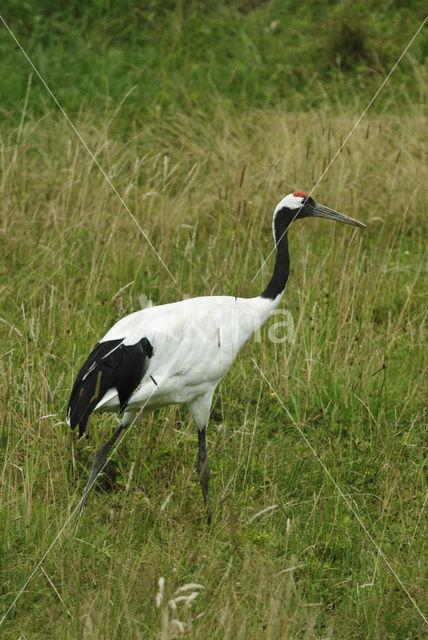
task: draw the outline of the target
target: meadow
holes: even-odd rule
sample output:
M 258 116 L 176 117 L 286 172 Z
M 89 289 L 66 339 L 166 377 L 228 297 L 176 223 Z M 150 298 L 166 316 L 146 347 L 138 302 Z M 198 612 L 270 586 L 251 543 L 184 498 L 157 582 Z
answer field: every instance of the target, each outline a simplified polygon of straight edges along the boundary
M 117 422 L 116 416 L 95 416 L 87 439 L 78 440 L 65 423 L 65 409 L 73 380 L 88 351 L 116 320 L 147 303 L 161 304 L 190 296 L 221 294 L 252 296 L 263 290 L 273 265 L 271 218 L 276 203 L 291 190 L 311 191 L 362 112 L 356 76 L 327 78 L 317 86 L 317 103 L 264 101 L 262 88 L 244 109 L 234 95 L 161 105 L 158 94 L 134 118 L 136 92 L 102 99 L 102 94 L 69 105 L 73 122 L 176 280 L 170 276 L 78 138 L 27 70 L 3 114 L 0 195 L 0 427 L 0 613 L 2 638 L 131 639 L 358 639 L 417 640 L 423 636 L 426 607 L 425 473 L 426 287 L 427 182 L 423 66 L 413 58 L 406 70 L 412 77 L 392 76 L 386 98 L 363 119 L 312 194 L 318 201 L 368 224 L 365 231 L 323 220 L 297 221 L 290 230 L 291 273 L 281 310 L 243 349 L 216 394 L 208 435 L 214 519 L 208 528 L 196 474 L 197 432 L 185 406 L 166 407 L 137 421 L 126 433 L 95 488 L 77 529 L 71 520 L 82 493 L 95 450 Z M 53 540 L 57 539 L 12 609 L 11 604 Z M 51 33 L 35 39 L 25 41 L 49 50 Z M 55 86 L 65 87 L 55 75 L 62 57 L 53 62 Z

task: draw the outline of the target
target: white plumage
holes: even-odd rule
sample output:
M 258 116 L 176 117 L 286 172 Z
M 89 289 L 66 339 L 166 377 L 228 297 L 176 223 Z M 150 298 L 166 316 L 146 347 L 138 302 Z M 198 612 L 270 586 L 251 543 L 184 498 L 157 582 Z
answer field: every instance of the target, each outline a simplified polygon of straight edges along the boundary
M 144 309 L 124 317 L 113 326 L 100 342 L 121 339 L 125 345 L 133 345 L 144 337 L 148 339 L 154 349 L 142 382 L 129 399 L 126 410 L 131 413 L 143 406 L 148 410 L 173 403 L 187 403 L 198 427 L 202 428 L 207 424 L 213 394 L 217 385 L 227 372 L 239 350 L 252 334 L 264 324 L 279 303 L 281 294 L 274 300 L 259 297 L 248 299 L 226 296 L 201 297 Z M 118 411 L 120 406 L 118 394 L 115 388 L 110 388 L 97 405 L 94 411 Z

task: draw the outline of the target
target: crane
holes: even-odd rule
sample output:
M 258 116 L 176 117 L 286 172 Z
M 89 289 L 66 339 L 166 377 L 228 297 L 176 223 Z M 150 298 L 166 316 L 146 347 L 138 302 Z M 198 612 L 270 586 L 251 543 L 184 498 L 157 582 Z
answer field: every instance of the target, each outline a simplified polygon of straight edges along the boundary
M 94 347 L 79 372 L 73 386 L 67 410 L 67 421 L 72 429 L 79 428 L 79 438 L 85 433 L 91 414 L 95 412 L 118 412 L 123 415 L 120 424 L 108 441 L 96 451 L 90 475 L 80 504 L 79 518 L 98 475 L 107 462 L 107 455 L 123 430 L 133 422 L 140 410 L 149 411 L 159 407 L 175 403 L 186 403 L 198 429 L 198 455 L 197 472 L 208 516 L 208 523 L 212 520 L 209 499 L 209 474 L 206 444 L 206 431 L 215 389 L 230 367 L 239 350 L 249 337 L 265 323 L 280 302 L 289 274 L 288 228 L 294 220 L 310 217 L 325 218 L 365 228 L 363 223 L 315 202 L 313 198 L 302 192 L 295 192 L 283 198 L 275 208 L 272 225 L 276 258 L 272 277 L 261 294 L 250 299 L 231 296 L 213 296 L 199 297 L 147 308 L 130 314 L 119 320 Z

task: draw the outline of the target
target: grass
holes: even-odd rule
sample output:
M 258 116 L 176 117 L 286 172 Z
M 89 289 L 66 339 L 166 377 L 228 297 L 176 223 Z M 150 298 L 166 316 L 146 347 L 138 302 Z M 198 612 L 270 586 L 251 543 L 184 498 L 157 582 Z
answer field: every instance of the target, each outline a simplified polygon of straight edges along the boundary
M 366 117 L 313 194 L 320 201 L 369 224 L 365 232 L 323 221 L 297 222 L 289 234 L 292 270 L 281 308 L 289 310 L 295 326 L 291 341 L 273 342 L 282 332 L 279 315 L 241 353 L 217 393 L 208 435 L 215 515 L 213 526 L 207 531 L 195 472 L 197 437 L 186 408 L 170 407 L 150 415 L 129 431 L 96 487 L 77 532 L 68 525 L 3 623 L 3 638 L 366 638 L 421 638 L 423 621 L 279 403 L 283 401 L 417 603 L 423 609 L 425 544 L 422 533 L 425 495 L 423 378 L 426 368 L 423 349 L 426 205 L 422 191 L 425 123 L 422 110 L 414 104 L 405 115 L 381 114 Z M 42 118 L 24 112 L 21 124 L 2 136 L 1 227 L 1 490 L 1 608 L 4 612 L 79 501 L 94 450 L 116 422 L 114 417 L 97 416 L 87 440 L 77 442 L 64 423 L 65 407 L 74 376 L 91 347 L 119 316 L 139 308 L 142 293 L 158 304 L 200 294 L 257 294 L 269 276 L 272 258 L 251 283 L 271 248 L 271 213 L 279 198 L 293 189 L 310 189 L 351 127 L 357 113 L 324 109 L 304 113 L 252 109 L 237 119 L 220 107 L 210 117 L 202 112 L 147 120 L 123 143 L 115 131 L 115 122 L 88 111 L 76 125 L 178 281 L 175 285 L 64 120 L 50 111 Z M 274 397 L 251 359 L 260 365 L 278 396 Z M 163 597 L 155 605 L 161 576 L 165 581 Z M 176 591 L 191 582 L 203 586 Z
M 316 220 L 299 221 L 290 231 L 291 276 L 278 314 L 245 346 L 217 392 L 208 433 L 214 522 L 208 530 L 196 475 L 197 436 L 186 407 L 169 407 L 147 416 L 129 430 L 95 488 L 78 529 L 66 526 L 2 625 L 2 638 L 131 639 L 356 639 L 416 640 L 423 636 L 424 621 L 295 427 L 299 426 L 425 616 L 426 543 L 423 536 L 426 497 L 424 376 L 427 218 L 424 89 L 426 38 L 422 32 L 313 194 L 318 201 L 368 223 L 367 231 Z M 69 3 L 67 10 L 52 0 L 32 4 L 5 0 L 1 11 L 176 279 L 171 278 L 45 91 L 4 29 L 1 41 L 0 224 L 0 620 L 79 502 L 95 450 L 117 422 L 115 416 L 96 416 L 87 439 L 78 441 L 65 424 L 65 409 L 73 380 L 88 351 L 116 320 L 150 300 L 157 304 L 204 294 L 257 295 L 266 283 L 272 268 L 271 214 L 278 200 L 291 190 L 310 191 L 424 17 L 423 3 L 234 2 L 150 2 L 141 10 L 132 2 Z
M 84 6 L 77 0 L 65 4 L 56 0 L 42 0 L 36 3 L 2 0 L 2 14 L 66 110 L 74 115 L 91 108 L 97 115 L 109 110 L 132 88 L 124 106 L 123 128 L 129 128 L 127 122 L 139 127 L 146 114 L 171 114 L 199 109 L 209 112 L 213 103 L 221 102 L 224 108 L 237 114 L 251 106 L 259 108 L 282 106 L 292 110 L 308 110 L 328 104 L 339 109 L 365 106 L 426 17 L 425 3 L 420 0 L 380 3 L 374 0 L 348 0 L 335 3 L 325 0 L 303 3 L 296 0 L 237 0 L 202 2 L 195 0 L 152 0 L 139 4 L 132 0 L 94 0 Z M 428 42 L 423 30 L 395 72 L 395 85 L 387 85 L 376 101 L 375 109 L 393 108 L 398 112 L 410 102 L 420 101 L 422 83 L 413 81 L 426 62 Z M 5 119 L 19 120 L 29 71 L 28 64 L 2 25 L 0 45 L 3 72 L 0 84 L 0 111 Z M 41 84 L 35 82 L 32 91 L 32 110 L 41 116 L 51 107 L 51 100 Z

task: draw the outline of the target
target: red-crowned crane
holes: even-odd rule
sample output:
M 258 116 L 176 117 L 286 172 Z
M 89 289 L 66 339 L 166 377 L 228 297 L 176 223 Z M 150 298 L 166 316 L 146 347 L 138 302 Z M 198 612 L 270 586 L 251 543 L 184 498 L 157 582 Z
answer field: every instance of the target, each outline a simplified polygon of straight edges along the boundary
M 197 471 L 210 523 L 211 515 L 208 499 L 209 474 L 206 449 L 206 430 L 215 389 L 230 367 L 239 350 L 251 335 L 265 323 L 280 302 L 289 274 L 288 228 L 294 220 L 309 217 L 325 218 L 365 228 L 362 223 L 317 203 L 305 193 L 295 192 L 282 199 L 275 209 L 272 222 L 276 256 L 273 274 L 267 286 L 259 296 L 249 299 L 230 296 L 200 297 L 140 310 L 120 319 L 95 346 L 76 378 L 68 405 L 67 421 L 72 429 L 79 425 L 79 436 L 84 435 L 91 413 L 104 411 L 123 413 L 122 421 L 110 439 L 96 452 L 89 479 L 80 506 L 81 513 L 100 470 L 105 466 L 108 453 L 122 431 L 132 423 L 140 409 L 150 410 L 173 403 L 187 403 L 198 428 L 198 460 Z

